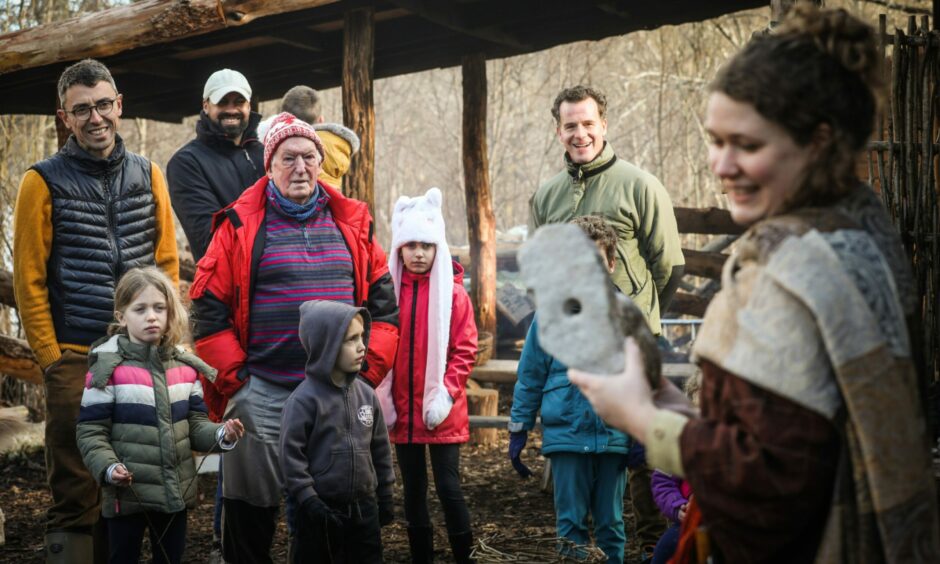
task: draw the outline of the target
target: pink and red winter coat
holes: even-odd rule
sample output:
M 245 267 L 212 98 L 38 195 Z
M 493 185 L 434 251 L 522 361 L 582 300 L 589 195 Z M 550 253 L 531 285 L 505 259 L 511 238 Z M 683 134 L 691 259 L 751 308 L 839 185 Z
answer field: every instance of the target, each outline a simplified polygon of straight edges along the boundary
M 430 431 L 422 418 L 424 400 L 425 370 L 427 362 L 428 324 L 428 313 L 430 274 L 413 274 L 402 268 L 399 300 L 400 340 L 392 377 L 392 398 L 397 418 L 389 432 L 392 443 L 445 444 L 462 443 L 469 440 L 469 421 L 465 389 L 467 380 L 474 365 L 477 348 L 477 332 L 471 301 L 463 286 L 463 268 L 453 261 L 453 275 L 452 308 L 446 366 L 443 383 L 453 402 L 450 412 L 443 422 Z

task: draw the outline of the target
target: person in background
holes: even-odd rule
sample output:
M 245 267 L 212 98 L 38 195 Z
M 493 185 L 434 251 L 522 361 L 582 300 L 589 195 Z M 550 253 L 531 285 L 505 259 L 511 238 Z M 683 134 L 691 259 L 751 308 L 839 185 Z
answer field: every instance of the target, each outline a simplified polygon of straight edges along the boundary
M 202 110 L 195 127 L 196 137 L 174 153 L 167 165 L 167 177 L 172 204 L 189 243 L 194 261 L 198 262 L 205 254 L 212 236 L 214 215 L 237 199 L 245 189 L 264 176 L 263 155 L 264 148 L 256 131 L 261 116 L 250 108 L 252 90 L 246 78 L 240 72 L 230 69 L 221 69 L 209 76 L 203 90 Z
M 529 232 L 533 233 L 541 225 L 565 222 L 579 216 L 600 215 L 616 230 L 617 240 L 612 278 L 615 285 L 635 303 L 645 315 L 654 335 L 661 335 L 661 314 L 665 312 L 684 272 L 684 261 L 672 202 L 663 185 L 651 174 L 619 157 L 607 140 L 607 98 L 602 92 L 589 86 L 579 85 L 563 89 L 556 97 L 551 110 L 556 126 L 556 134 L 564 150 L 565 169 L 542 184 L 531 198 Z M 630 470 L 629 492 L 636 521 L 636 534 L 646 557 L 650 557 L 663 528 L 662 520 L 651 496 L 649 466 L 641 465 Z
M 351 159 L 360 148 L 360 140 L 352 130 L 340 124 L 327 122 L 322 112 L 322 103 L 319 93 L 309 86 L 297 85 L 286 92 L 282 100 L 280 111 L 289 113 L 314 127 L 323 145 L 325 154 L 318 179 L 337 189 L 341 189 L 343 177 L 349 169 Z M 259 126 L 259 134 L 263 136 L 273 118 L 265 119 Z
M 626 538 L 623 516 L 623 497 L 627 482 L 626 468 L 642 465 L 642 455 L 625 433 L 606 425 L 594 412 L 587 400 L 567 379 L 568 368 L 541 348 L 538 337 L 538 314 L 528 332 L 519 363 L 509 426 L 510 436 L 509 457 L 513 466 L 522 477 L 532 474 L 521 460 L 521 453 L 540 412 L 543 431 L 542 452 L 551 462 L 557 535 L 580 547 L 590 544 L 589 516 L 593 524 L 596 543 L 611 563 L 623 563 Z M 600 216 L 582 216 L 572 220 L 597 246 L 598 251 L 609 272 L 613 272 L 617 237 L 615 230 Z M 562 545 L 562 554 L 581 557 L 577 549 Z
M 669 521 L 670 525 L 657 544 L 652 559 L 652 564 L 666 564 L 675 552 L 678 545 L 680 527 L 688 512 L 688 505 L 692 495 L 691 488 L 687 481 L 679 477 L 673 476 L 659 470 L 654 470 L 651 477 L 651 482 L 654 500 L 662 513 Z M 701 388 L 701 374 L 697 372 L 685 382 L 685 392 L 692 405 L 697 408 L 699 404 L 699 392 Z

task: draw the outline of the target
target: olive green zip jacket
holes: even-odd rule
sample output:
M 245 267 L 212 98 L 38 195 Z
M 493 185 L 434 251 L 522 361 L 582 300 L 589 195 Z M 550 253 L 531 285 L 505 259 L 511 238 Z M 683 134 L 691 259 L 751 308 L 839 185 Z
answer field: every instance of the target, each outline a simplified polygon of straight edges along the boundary
M 221 425 L 209 422 L 198 373 L 214 379 L 216 371 L 194 355 L 180 349 L 131 343 L 124 335 L 115 335 L 92 345 L 77 429 L 78 447 L 91 474 L 102 486 L 102 515 L 107 518 L 147 511 L 174 513 L 196 505 L 196 467 L 192 452 L 216 450 Z M 106 478 L 107 468 L 120 461 L 134 475 L 131 487 L 109 485 Z
M 617 157 L 609 144 L 605 143 L 603 150 L 592 162 L 581 165 L 573 164 L 565 154 L 567 168 L 540 186 L 530 201 L 529 234 L 544 224 L 568 222 L 578 216 L 602 215 L 618 233 L 616 265 L 612 276 L 614 282 L 645 313 L 654 334 L 661 334 L 660 307 L 670 299 L 684 271 L 684 263 L 673 206 L 669 196 L 662 184 L 651 174 Z

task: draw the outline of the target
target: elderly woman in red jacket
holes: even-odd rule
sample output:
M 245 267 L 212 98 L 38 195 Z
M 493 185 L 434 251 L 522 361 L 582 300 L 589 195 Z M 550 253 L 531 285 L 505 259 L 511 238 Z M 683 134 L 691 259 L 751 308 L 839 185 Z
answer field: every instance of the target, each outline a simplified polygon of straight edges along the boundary
M 241 418 L 248 432 L 242 448 L 223 457 L 223 558 L 231 564 L 268 562 L 283 488 L 278 458 L 281 412 L 288 395 L 305 379 L 306 355 L 298 335 L 301 302 L 326 299 L 368 309 L 373 322 L 362 376 L 374 387 L 385 377 L 393 362 L 398 336 L 398 312 L 383 250 L 374 237 L 373 221 L 367 206 L 317 180 L 325 151 L 314 128 L 285 112 L 275 117 L 265 137 L 264 165 L 267 174 L 214 217 L 214 235 L 205 256 L 200 260 L 190 294 L 193 301 L 194 336 L 197 353 L 219 372 L 214 382 L 205 382 L 205 400 L 214 420 L 224 413 Z

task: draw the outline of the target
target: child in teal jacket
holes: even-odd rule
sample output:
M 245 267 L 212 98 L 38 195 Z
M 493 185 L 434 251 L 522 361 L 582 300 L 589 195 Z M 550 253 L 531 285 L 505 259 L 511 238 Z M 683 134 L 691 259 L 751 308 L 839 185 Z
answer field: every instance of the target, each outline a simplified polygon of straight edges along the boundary
M 524 476 L 530 473 L 519 458 L 526 441 L 527 433 L 534 428 L 536 417 L 540 411 L 543 430 L 542 453 L 551 460 L 557 535 L 581 546 L 589 545 L 588 516 L 592 517 L 597 545 L 612 563 L 622 563 L 626 538 L 623 520 L 623 497 L 627 481 L 626 470 L 632 441 L 629 436 L 605 424 L 595 412 L 588 401 L 568 379 L 568 368 L 541 348 L 537 334 L 537 315 L 529 330 L 519 363 L 511 410 L 510 433 L 510 457 L 517 472 Z M 615 258 L 616 236 L 614 229 L 599 216 L 583 216 L 574 220 L 596 244 L 611 272 Z

